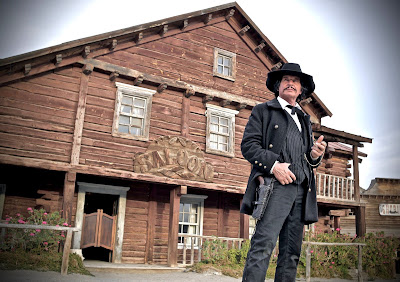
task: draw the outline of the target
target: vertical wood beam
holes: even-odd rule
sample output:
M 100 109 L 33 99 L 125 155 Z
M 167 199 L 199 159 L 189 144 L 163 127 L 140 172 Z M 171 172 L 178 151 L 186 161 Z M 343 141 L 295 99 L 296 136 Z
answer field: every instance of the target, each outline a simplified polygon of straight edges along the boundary
M 124 227 L 125 223 L 126 201 L 126 194 L 128 193 L 124 192 L 126 193 L 121 193 L 119 198 L 118 213 L 117 217 L 118 219 L 117 221 L 116 238 L 114 247 L 113 260 L 114 263 L 121 263 L 122 259 L 122 247 L 123 243 Z
M 217 236 L 220 237 L 224 237 L 224 231 L 225 227 L 224 220 L 224 198 L 222 193 L 218 193 L 218 202 L 217 206 L 218 210 L 217 227 Z
M 365 206 L 360 206 L 355 208 L 356 224 L 356 231 L 357 237 L 361 237 L 365 235 L 366 234 L 366 230 L 365 213 Z
M 85 199 L 86 192 L 81 190 L 78 191 L 77 204 L 75 219 L 75 227 L 82 228 L 83 222 L 84 207 Z M 78 251 L 81 247 L 81 239 L 82 231 L 77 231 L 79 232 L 74 232 L 73 245 L 73 249 Z
M 0 184 L 0 219 L 2 219 L 2 216 L 4 208 L 5 196 L 6 188 L 6 184 Z
M 76 172 L 66 172 L 64 181 L 63 198 L 63 218 L 66 219 L 68 224 L 71 224 L 72 218 L 73 203 L 75 187 L 76 176 Z
M 170 205 L 169 224 L 168 247 L 168 266 L 173 267 L 177 267 L 177 258 L 178 252 L 177 254 L 178 240 L 179 218 L 180 196 L 181 187 L 178 186 L 170 190 Z
M 189 135 L 189 125 L 190 107 L 190 98 L 185 96 L 184 95 L 182 102 L 182 107 L 181 126 L 181 135 L 184 137 L 188 137 Z
M 156 218 L 157 204 L 156 200 L 157 192 L 157 186 L 151 184 L 150 189 L 149 199 L 148 210 L 147 235 L 147 238 L 145 248 L 145 263 L 153 264 L 154 242 L 155 226 Z
M 247 239 L 249 239 L 249 217 L 247 214 L 241 213 L 240 214 L 240 235 L 239 233 L 240 238 Z M 240 207 L 242 203 L 242 199 L 240 202 Z
M 79 164 L 79 159 L 81 146 L 82 134 L 84 122 L 85 113 L 88 88 L 88 83 L 91 72 L 87 70 L 93 69 L 93 66 L 85 67 L 81 77 L 79 94 L 78 103 L 75 122 L 75 126 L 71 156 L 71 164 Z
M 354 197 L 356 202 L 360 202 L 360 195 L 359 176 L 359 164 L 358 149 L 356 145 L 353 145 L 353 169 L 354 187 L 355 191 L 354 192 Z

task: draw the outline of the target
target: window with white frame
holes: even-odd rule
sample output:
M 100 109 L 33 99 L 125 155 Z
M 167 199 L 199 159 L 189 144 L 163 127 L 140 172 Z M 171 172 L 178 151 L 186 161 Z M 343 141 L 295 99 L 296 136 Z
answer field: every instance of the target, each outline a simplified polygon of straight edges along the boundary
M 235 129 L 235 115 L 238 114 L 238 111 L 226 108 L 221 107 L 211 104 L 206 104 L 207 111 L 206 112 L 207 119 L 206 142 L 206 152 L 211 153 L 232 157 L 234 157 L 234 149 L 235 141 L 234 143 Z
M 147 141 L 149 137 L 149 128 L 152 98 L 152 97 L 157 91 L 144 88 L 121 83 L 116 82 L 117 90 L 116 102 L 113 126 L 113 136 L 117 136 L 125 138 Z
M 194 235 L 202 235 L 203 224 L 203 220 L 204 200 L 209 196 L 199 195 L 187 194 L 181 196 L 180 202 L 179 221 L 179 228 L 178 233 Z M 178 239 L 179 246 L 183 247 L 184 241 L 184 237 L 180 236 Z M 186 245 L 191 245 L 191 241 L 189 237 L 186 240 Z M 198 239 L 196 238 L 194 242 L 195 246 L 198 246 Z
M 222 49 L 216 48 L 214 48 L 214 58 L 213 75 L 233 81 L 235 80 L 236 74 L 236 54 Z

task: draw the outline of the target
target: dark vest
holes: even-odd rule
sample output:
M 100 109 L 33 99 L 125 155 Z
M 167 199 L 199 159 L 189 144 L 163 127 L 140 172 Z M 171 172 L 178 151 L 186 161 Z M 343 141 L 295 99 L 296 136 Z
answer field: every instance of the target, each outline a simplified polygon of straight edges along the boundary
M 296 181 L 293 183 L 300 184 L 305 180 L 310 179 L 311 173 L 310 169 L 303 155 L 307 152 L 309 138 L 307 138 L 306 133 L 303 117 L 299 117 L 300 123 L 302 126 L 302 132 L 300 132 L 297 126 L 292 117 L 285 111 L 288 116 L 288 126 L 287 135 L 283 145 L 282 150 L 278 159 L 279 162 L 290 163 L 289 169 L 293 172 L 296 177 Z

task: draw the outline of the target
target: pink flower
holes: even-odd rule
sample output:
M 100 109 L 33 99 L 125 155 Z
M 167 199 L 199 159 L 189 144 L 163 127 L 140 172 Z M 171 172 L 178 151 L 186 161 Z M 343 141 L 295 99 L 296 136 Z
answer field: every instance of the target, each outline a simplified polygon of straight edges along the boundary
M 27 208 L 28 213 L 29 212 L 32 212 L 33 210 L 33 209 L 29 207 L 30 208 Z
M 325 252 L 325 255 L 327 255 L 327 252 Z
M 63 234 L 60 236 L 65 237 L 65 235 Z
M 68 226 L 68 223 L 66 222 L 62 224 L 64 225 L 62 226 Z
M 45 212 L 44 215 L 47 215 L 47 212 Z
M 58 244 L 60 244 L 60 241 L 58 241 Z
M 310 249 L 310 253 L 313 253 L 315 251 L 311 250 Z
M 15 214 L 19 217 L 22 215 L 19 213 Z
M 36 233 L 37 231 L 38 233 L 42 231 L 40 229 L 36 229 Z
M 5 221 L 9 221 L 13 218 L 9 217 L 5 219 L 7 220 Z
M 329 266 L 329 268 L 332 268 L 332 266 Z
M 31 236 L 35 236 L 35 234 L 33 233 L 28 234 Z
M 24 222 L 21 218 L 20 220 L 19 218 L 18 223 L 23 224 L 25 224 L 25 220 Z
M 56 226 L 57 227 L 59 227 L 58 223 Z
M 335 262 L 332 262 L 332 264 L 335 264 Z
M 336 231 L 340 231 L 341 229 L 340 228 L 336 228 Z
M 46 225 L 48 223 L 45 221 L 43 221 L 42 224 Z
M 44 242 L 43 244 L 47 246 L 48 244 L 48 242 Z

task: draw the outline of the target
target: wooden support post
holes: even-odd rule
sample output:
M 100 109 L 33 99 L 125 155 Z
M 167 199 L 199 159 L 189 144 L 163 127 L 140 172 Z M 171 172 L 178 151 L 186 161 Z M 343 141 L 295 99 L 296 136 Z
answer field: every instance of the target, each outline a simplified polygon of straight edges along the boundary
M 66 219 L 68 224 L 71 224 L 72 218 L 73 202 L 75 189 L 76 173 L 77 172 L 66 172 L 65 176 L 63 194 L 63 218 L 65 218 Z
M 133 83 L 134 86 L 136 86 L 140 85 L 143 81 L 144 77 L 143 74 L 141 74 L 137 77 L 136 77 Z
M 0 184 L 0 219 L 2 219 L 2 216 L 4 208 L 5 196 L 6 188 L 6 184 Z
M 257 47 L 256 45 L 255 52 L 257 53 L 263 49 L 266 45 L 265 42 L 261 42 Z
M 151 185 L 150 188 L 150 192 L 148 210 L 147 234 L 147 238 L 145 248 L 145 263 L 153 264 L 153 257 L 154 249 L 153 251 L 154 244 L 155 224 L 157 208 L 157 203 L 156 199 L 157 193 L 157 186 L 155 185 Z
M 356 145 L 353 145 L 353 171 L 354 187 L 355 191 L 354 192 L 354 197 L 356 202 L 360 202 L 360 196 L 359 177 L 359 167 L 358 158 L 359 160 L 358 153 L 358 149 Z
M 166 88 L 167 90 L 167 84 L 165 83 L 160 84 L 157 88 L 157 91 L 158 93 L 162 93 Z
M 363 281 L 362 274 L 362 245 L 358 245 L 358 281 L 361 282 Z
M 220 106 L 223 107 L 224 107 L 230 104 L 232 102 L 228 100 L 223 100 L 221 101 L 220 102 Z
M 178 244 L 178 240 L 179 218 L 180 196 L 181 187 L 178 186 L 170 190 L 170 203 L 169 224 L 168 247 L 168 266 L 173 267 L 177 266 Z
M 195 95 L 195 91 L 192 89 L 189 88 L 185 90 L 184 96 L 187 98 L 189 98 L 191 96 Z
M 135 37 L 134 41 L 138 44 L 139 42 L 140 44 L 140 42 L 143 38 L 143 32 L 139 32 Z
M 235 12 L 234 8 L 233 10 L 232 8 L 227 15 L 226 14 L 225 19 L 228 21 L 232 16 L 233 18 L 233 16 Z
M 31 70 L 31 64 L 25 64 L 24 69 L 24 74 L 27 75 L 28 75 Z
M 224 223 L 224 197 L 222 193 L 218 193 L 218 208 L 217 227 L 217 236 L 220 237 L 224 237 L 225 224 Z
M 117 44 L 117 40 L 115 39 L 111 41 L 109 45 L 109 50 L 112 51 L 116 48 Z
M 360 206 L 355 208 L 356 224 L 356 233 L 358 237 L 361 237 L 365 235 L 366 234 L 366 230 L 365 213 L 365 206 Z
M 240 229 L 239 233 L 240 238 L 247 239 L 249 239 L 249 215 L 241 213 L 240 214 Z M 242 203 L 242 199 L 240 202 L 240 207 Z
M 68 230 L 63 252 L 62 264 L 61 269 L 61 274 L 63 275 L 67 275 L 68 271 L 69 257 L 71 246 L 72 235 L 73 231 L 72 230 Z
M 240 103 L 240 104 L 236 106 L 236 109 L 239 111 L 242 109 L 246 108 L 247 104 L 243 103 Z
M 207 14 L 209 15 L 206 15 L 204 19 L 204 23 L 207 24 L 212 20 L 212 14 Z
M 204 104 L 208 102 L 213 100 L 213 96 L 209 95 L 207 95 L 203 97 L 202 101 Z
M 114 72 L 110 73 L 109 79 L 110 81 L 114 81 L 119 75 L 119 73 L 117 72 Z
M 189 135 L 189 125 L 190 107 L 190 98 L 184 97 L 183 96 L 182 107 L 181 126 L 181 135 L 184 137 L 188 137 Z
M 167 33 L 168 29 L 168 25 L 163 25 L 163 26 L 160 31 L 159 34 L 161 36 L 163 36 Z
M 309 244 L 307 244 L 306 253 L 306 282 L 310 282 L 311 280 L 311 251 L 310 253 L 311 245 Z
M 88 72 L 89 69 L 93 69 L 92 65 L 87 64 L 84 68 L 81 78 L 77 109 L 75 122 L 75 126 L 71 156 L 71 164 L 75 165 L 79 164 L 79 160 L 81 144 L 83 127 L 86 107 L 87 94 L 88 90 L 88 86 L 89 76 L 91 72 Z
M 340 216 L 334 216 L 334 230 L 337 230 L 339 228 L 340 230 Z M 337 232 L 340 233 L 340 231 Z
M 57 65 L 61 63 L 62 59 L 62 54 L 57 54 L 54 61 L 55 65 Z

